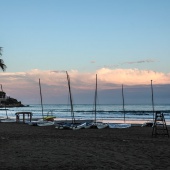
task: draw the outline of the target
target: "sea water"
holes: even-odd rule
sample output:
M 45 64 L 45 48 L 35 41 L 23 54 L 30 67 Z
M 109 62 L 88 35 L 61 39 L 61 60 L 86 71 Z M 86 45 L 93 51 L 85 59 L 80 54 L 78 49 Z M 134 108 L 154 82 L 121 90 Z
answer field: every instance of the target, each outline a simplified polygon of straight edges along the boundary
M 165 121 L 166 119 L 167 124 L 170 124 L 170 105 L 155 105 L 154 108 L 150 105 L 125 105 L 123 110 L 122 105 L 113 105 L 101 104 L 96 106 L 96 119 L 105 122 L 116 122 L 121 123 L 119 122 L 136 123 L 140 123 L 149 121 L 153 121 L 155 111 L 160 111 L 164 113 Z M 11 118 L 15 119 L 15 113 L 18 112 L 32 112 L 35 119 L 42 118 L 42 114 L 43 115 L 51 114 L 57 118 L 55 119 L 63 119 L 68 120 L 72 118 L 70 109 L 71 111 L 70 105 L 64 104 L 45 104 L 42 106 L 38 104 L 31 104 L 28 106 L 24 107 L 20 107 L 6 108 L 7 110 L 3 108 L 0 109 L 0 117 L 6 117 L 6 115 Z M 94 105 L 88 104 L 76 104 L 78 105 L 73 105 L 74 116 L 75 120 L 87 119 L 94 120 L 95 116 L 95 114 Z

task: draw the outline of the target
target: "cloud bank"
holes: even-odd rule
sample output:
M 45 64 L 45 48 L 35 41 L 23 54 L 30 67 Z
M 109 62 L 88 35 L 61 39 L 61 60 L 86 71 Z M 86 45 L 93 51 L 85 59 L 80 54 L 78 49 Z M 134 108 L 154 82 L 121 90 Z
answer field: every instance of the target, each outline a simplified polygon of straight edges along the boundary
M 14 73 L 6 72 L 1 72 L 0 74 L 1 80 L 0 84 L 2 84 L 4 90 L 9 96 L 14 97 L 26 103 L 39 103 L 39 87 L 38 82 L 40 77 L 42 89 L 44 101 L 44 103 L 62 103 L 67 100 L 68 88 L 66 74 L 64 70 L 44 70 L 34 69 L 27 72 L 18 72 Z M 121 89 L 121 85 L 123 84 L 127 87 L 134 87 L 149 86 L 152 79 L 154 85 L 161 85 L 170 84 L 170 73 L 166 74 L 161 72 L 155 72 L 151 70 L 127 69 L 113 69 L 104 68 L 91 72 L 80 72 L 76 70 L 69 70 L 68 73 L 70 75 L 71 83 L 71 87 L 75 95 L 78 95 L 84 102 L 84 96 L 93 92 L 95 87 L 95 78 L 97 73 L 98 81 L 98 87 L 99 91 Z

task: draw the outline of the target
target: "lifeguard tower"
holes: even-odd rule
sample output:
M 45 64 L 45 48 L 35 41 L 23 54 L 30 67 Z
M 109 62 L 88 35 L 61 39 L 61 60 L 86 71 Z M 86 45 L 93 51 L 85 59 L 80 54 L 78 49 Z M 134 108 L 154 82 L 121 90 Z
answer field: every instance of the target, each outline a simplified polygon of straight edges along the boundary
M 158 135 L 165 136 L 169 137 L 169 133 L 168 130 L 164 116 L 164 114 L 162 112 L 158 111 L 155 113 L 155 120 L 153 125 L 152 136 L 153 137 L 157 137 Z

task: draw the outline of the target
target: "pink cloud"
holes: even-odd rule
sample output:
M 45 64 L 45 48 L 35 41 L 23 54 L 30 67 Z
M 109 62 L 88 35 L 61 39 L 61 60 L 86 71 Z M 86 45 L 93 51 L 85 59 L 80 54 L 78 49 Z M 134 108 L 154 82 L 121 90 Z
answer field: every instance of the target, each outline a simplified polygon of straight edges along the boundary
M 109 69 L 103 68 L 99 70 L 96 72 L 100 75 L 100 79 L 104 82 L 106 82 L 118 84 L 137 85 L 144 85 L 149 84 L 152 79 L 155 84 L 169 84 L 170 82 L 170 73 L 166 74 L 161 72 L 157 72 L 150 70 L 129 69 L 115 69 L 113 70 Z
M 68 92 L 67 81 L 66 75 L 65 71 L 53 70 L 54 71 L 48 70 L 41 70 L 35 69 L 27 72 L 19 72 L 15 73 L 5 72 L 0 72 L 1 80 L 0 84 L 2 84 L 4 90 L 9 96 L 14 97 L 20 100 L 39 103 L 39 86 L 38 84 L 39 78 L 41 79 L 42 91 L 44 98 L 49 98 L 47 99 L 58 97 L 66 96 Z M 83 91 L 94 90 L 95 86 L 95 75 L 98 74 L 98 86 L 100 90 L 108 89 L 112 89 L 116 88 L 122 84 L 129 85 L 149 85 L 151 80 L 153 80 L 153 84 L 170 84 L 170 73 L 166 74 L 161 72 L 155 72 L 151 70 L 127 69 L 111 69 L 104 68 L 91 72 L 80 72 L 76 70 L 72 70 L 68 71 L 71 81 L 71 86 L 74 91 Z

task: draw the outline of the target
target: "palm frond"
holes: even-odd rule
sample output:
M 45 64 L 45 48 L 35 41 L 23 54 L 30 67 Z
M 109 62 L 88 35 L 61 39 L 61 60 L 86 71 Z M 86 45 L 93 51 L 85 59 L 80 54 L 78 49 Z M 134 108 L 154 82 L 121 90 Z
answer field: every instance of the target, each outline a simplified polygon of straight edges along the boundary
M 1 58 L 0 60 L 0 67 L 4 72 L 6 70 L 7 66 L 5 65 L 3 60 Z
M 0 47 L 0 56 L 2 56 L 2 47 Z

